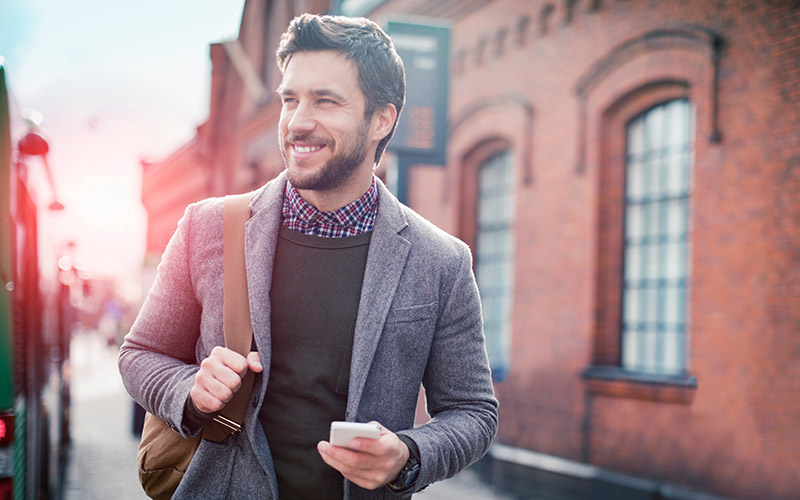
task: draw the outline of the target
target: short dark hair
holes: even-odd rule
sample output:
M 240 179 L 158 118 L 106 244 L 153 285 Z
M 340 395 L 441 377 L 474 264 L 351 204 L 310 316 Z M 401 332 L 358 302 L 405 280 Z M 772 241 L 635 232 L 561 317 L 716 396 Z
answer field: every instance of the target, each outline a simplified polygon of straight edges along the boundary
M 402 61 L 396 52 L 390 37 L 374 22 L 365 18 L 355 18 L 341 16 L 302 14 L 292 20 L 286 32 L 282 35 L 276 55 L 278 67 L 283 74 L 294 53 L 329 50 L 338 52 L 355 62 L 358 72 L 357 82 L 365 97 L 365 118 L 371 118 L 375 110 L 392 103 L 397 111 L 397 117 L 390 132 L 379 142 L 375 155 L 375 165 L 379 161 L 396 128 L 399 115 L 405 100 L 405 75 Z

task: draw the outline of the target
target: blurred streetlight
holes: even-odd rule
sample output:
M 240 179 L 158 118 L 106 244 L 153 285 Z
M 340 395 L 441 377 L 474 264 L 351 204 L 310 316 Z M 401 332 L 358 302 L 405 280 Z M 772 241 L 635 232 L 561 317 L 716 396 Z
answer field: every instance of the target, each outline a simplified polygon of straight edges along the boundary
M 29 131 L 18 143 L 18 151 L 21 159 L 25 156 L 36 156 L 41 157 L 50 188 L 54 199 L 48 207 L 52 211 L 59 211 L 64 209 L 64 205 L 58 200 L 56 185 L 48 162 L 47 155 L 49 152 L 49 145 L 45 138 L 39 133 L 37 125 L 31 122 L 31 127 Z

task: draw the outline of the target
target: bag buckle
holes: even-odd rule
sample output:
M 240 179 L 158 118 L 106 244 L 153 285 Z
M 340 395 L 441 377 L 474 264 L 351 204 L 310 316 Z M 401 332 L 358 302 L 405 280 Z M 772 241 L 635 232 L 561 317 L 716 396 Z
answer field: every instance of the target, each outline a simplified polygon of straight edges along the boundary
M 236 422 L 221 415 L 216 415 L 212 420 L 218 424 L 226 430 L 229 435 L 233 435 L 237 434 L 242 431 L 241 425 Z

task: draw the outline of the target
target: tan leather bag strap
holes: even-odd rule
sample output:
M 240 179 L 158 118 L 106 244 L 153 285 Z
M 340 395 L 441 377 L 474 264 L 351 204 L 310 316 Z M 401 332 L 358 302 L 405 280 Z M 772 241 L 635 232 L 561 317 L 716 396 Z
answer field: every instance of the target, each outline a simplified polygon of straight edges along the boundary
M 224 200 L 223 225 L 223 256 L 224 266 L 223 319 L 225 343 L 226 347 L 244 356 L 250 352 L 253 340 L 253 332 L 251 320 L 245 261 L 245 224 L 251 216 L 249 206 L 254 193 L 228 196 Z M 230 435 L 238 433 L 242 428 L 253 386 L 254 373 L 248 370 L 240 388 L 226 405 L 219 416 L 204 427 L 203 438 L 220 442 Z
M 229 196 L 225 198 L 223 236 L 224 274 L 224 310 L 223 314 L 225 342 L 228 348 L 244 356 L 250 353 L 253 335 L 250 312 L 245 260 L 245 224 L 250 217 L 249 205 L 254 193 L 247 193 L 243 195 Z

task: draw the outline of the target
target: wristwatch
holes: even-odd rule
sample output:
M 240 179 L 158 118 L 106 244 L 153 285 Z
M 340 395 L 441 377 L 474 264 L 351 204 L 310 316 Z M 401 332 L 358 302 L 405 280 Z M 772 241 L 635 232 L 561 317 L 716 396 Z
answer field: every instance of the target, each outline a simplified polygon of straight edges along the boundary
M 395 492 L 404 492 L 411 489 L 414 485 L 419 475 L 420 469 L 420 464 L 418 460 L 412 453 L 397 477 L 391 482 L 388 485 L 391 490 Z

